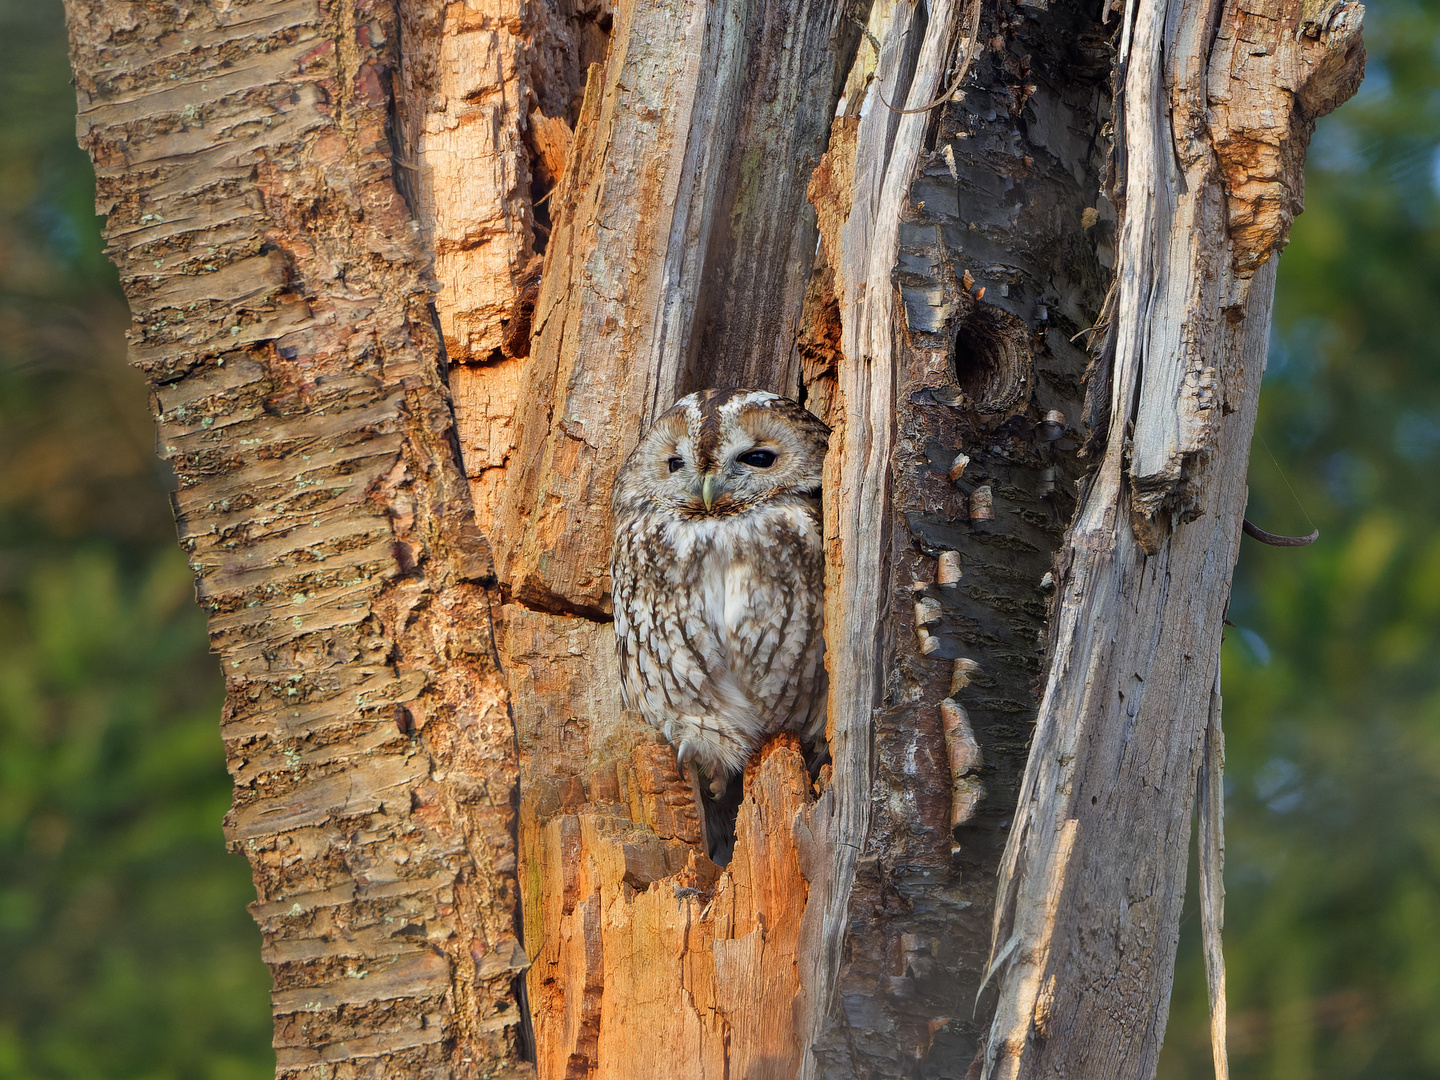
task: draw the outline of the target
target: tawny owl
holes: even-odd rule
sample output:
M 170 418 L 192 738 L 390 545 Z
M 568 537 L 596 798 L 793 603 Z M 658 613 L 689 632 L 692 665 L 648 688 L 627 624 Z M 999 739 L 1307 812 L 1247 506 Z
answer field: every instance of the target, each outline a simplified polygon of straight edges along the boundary
M 709 776 L 711 793 L 718 796 L 770 734 L 795 730 L 813 746 L 824 727 L 827 683 L 823 659 L 823 559 L 820 491 L 829 428 L 794 401 L 759 390 L 708 390 L 684 397 L 658 419 L 620 469 L 612 495 L 615 529 L 612 556 L 614 615 L 624 699 L 675 746 L 682 769 L 692 760 Z

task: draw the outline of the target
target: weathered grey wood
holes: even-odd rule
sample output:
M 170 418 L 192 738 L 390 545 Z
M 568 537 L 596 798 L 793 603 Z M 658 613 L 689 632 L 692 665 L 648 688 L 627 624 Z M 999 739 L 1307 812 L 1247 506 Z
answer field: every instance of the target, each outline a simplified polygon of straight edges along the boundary
M 1216 1080 L 1228 1080 L 1226 983 L 1222 942 L 1224 919 L 1224 738 L 1222 728 L 1222 704 L 1218 671 L 1212 693 L 1198 787 L 1199 860 L 1202 936 L 1206 964 L 1208 997 L 1211 1020 L 1211 1041 Z
M 845 959 L 814 1055 L 820 1077 L 962 1075 L 988 1027 L 988 1001 L 974 1002 L 987 960 L 995 875 L 1026 756 L 1050 596 L 1043 583 L 1074 507 L 1073 482 L 1081 473 L 1079 424 L 1052 415 L 1079 416 L 1086 353 L 1069 339 L 1094 323 L 1110 279 L 1102 261 L 1110 234 L 1102 227 L 1088 229 L 1104 159 L 1098 135 L 1105 118 L 1106 32 L 1076 5 L 1052 3 L 1046 10 L 1010 15 L 1002 35 L 987 12 L 973 66 L 956 98 L 935 111 L 900 213 L 896 265 L 889 275 L 895 306 L 887 444 L 871 451 L 891 485 L 879 519 L 850 514 L 849 530 L 886 533 L 871 569 L 879 609 L 842 615 L 859 627 L 867 617 L 878 635 L 875 707 L 850 714 L 867 745 L 869 776 L 855 782 L 869 799 L 868 822 L 843 916 Z M 850 190 L 848 120 L 832 136 L 831 160 L 813 184 L 831 262 L 841 234 L 831 202 Z M 968 720 L 974 742 L 951 746 L 950 718 Z M 871 94 L 876 124 L 898 122 Z
M 1043 1075 L 1055 1060 L 1088 1063 L 1121 1076 L 1152 1077 L 1164 1031 L 1187 861 L 1190 815 L 1244 498 L 1244 458 L 1253 422 L 1267 339 L 1273 261 L 1257 274 L 1240 328 L 1249 332 L 1229 349 L 1227 372 L 1236 393 L 1220 433 L 1231 445 L 1211 458 L 1217 469 L 1197 474 L 1213 507 L 1179 530 L 1155 556 L 1147 556 L 1130 528 L 1118 453 L 1095 478 L 1069 542 L 1051 669 L 1001 881 L 996 918 L 995 961 L 1003 976 L 986 1066 L 995 1077 Z
M 900 218 L 920 156 L 929 119 L 923 114 L 898 115 L 872 101 L 850 137 L 842 123 L 836 133 L 854 139 L 853 149 L 831 147 L 853 162 L 853 173 L 830 194 L 827 216 L 839 229 L 825 238 L 834 272 L 841 330 L 836 422 L 826 463 L 826 653 L 831 682 L 827 733 L 835 771 L 820 804 L 824 858 L 807 907 L 803 954 L 811 1011 L 808 1045 L 817 1043 L 835 1008 L 843 945 L 848 931 L 850 894 L 870 826 L 873 761 L 872 723 L 883 692 L 881 613 L 888 607 L 886 564 L 891 522 L 889 511 L 891 453 L 895 442 L 894 368 L 898 323 L 891 273 L 898 256 Z M 872 90 L 908 108 L 928 102 L 942 84 L 951 37 L 952 2 L 941 0 L 928 14 L 921 5 L 893 7 L 883 33 Z M 825 1063 L 813 1053 L 806 1057 L 801 1077 L 824 1075 Z
M 1363 64 L 1358 5 L 1338 5 L 1307 34 L 1300 3 L 1131 0 L 1119 55 L 1117 196 L 1122 210 L 1116 289 L 1104 355 L 1110 366 L 1108 424 L 1100 467 L 1090 479 L 1064 555 L 1045 694 L 999 888 L 993 950 L 999 996 L 984 1075 L 1007 1078 L 1089 1074 L 1153 1077 L 1167 1016 L 1193 806 L 1217 670 L 1221 628 L 1245 500 L 1244 474 L 1265 360 L 1276 258 L 1298 199 L 1298 165 L 1316 116 L 1353 94 Z M 1269 230 L 1234 228 L 1277 200 L 1286 212 L 1261 214 Z

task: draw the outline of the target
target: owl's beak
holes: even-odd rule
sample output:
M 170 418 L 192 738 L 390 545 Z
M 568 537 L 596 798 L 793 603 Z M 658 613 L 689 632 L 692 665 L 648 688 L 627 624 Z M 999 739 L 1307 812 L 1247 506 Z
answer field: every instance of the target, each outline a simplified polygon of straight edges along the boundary
M 720 483 L 720 478 L 713 473 L 708 473 L 703 477 L 701 485 L 701 497 L 707 512 L 713 508 L 713 504 L 716 494 L 716 490 Z

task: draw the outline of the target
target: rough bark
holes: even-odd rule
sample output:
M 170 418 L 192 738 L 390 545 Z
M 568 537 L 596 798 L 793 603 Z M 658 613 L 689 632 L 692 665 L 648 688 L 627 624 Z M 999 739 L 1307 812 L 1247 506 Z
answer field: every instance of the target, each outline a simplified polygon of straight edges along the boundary
M 516 927 L 514 737 L 488 619 L 493 571 L 460 468 L 429 298 L 428 257 L 395 179 L 388 85 L 397 65 L 399 29 L 393 8 L 257 0 L 219 5 L 73 3 L 68 10 L 80 107 L 79 138 L 95 159 L 99 208 L 133 313 L 131 358 L 149 377 L 161 452 L 177 472 L 176 516 L 228 686 L 222 729 L 236 791 L 225 832 L 253 867 L 265 957 L 272 969 L 278 1074 L 286 1076 L 525 1075 L 515 975 L 525 967 Z
M 842 181 L 825 169 L 814 185 L 827 249 L 846 297 L 840 379 L 845 438 L 830 459 L 839 476 L 829 491 L 877 499 L 871 506 L 835 502 L 841 551 L 830 560 L 852 583 L 832 586 L 831 622 L 857 636 L 881 633 L 867 687 L 832 692 L 832 712 L 856 701 L 853 723 L 872 759 L 850 771 L 837 762 L 869 820 L 854 830 L 864 844 L 843 921 L 849 940 L 835 1009 L 816 1045 L 820 1076 L 942 1076 L 962 1074 L 981 1040 L 988 1013 L 974 1005 L 985 967 L 995 875 L 1026 753 L 1048 601 L 1044 579 L 1073 509 L 1078 443 L 1067 417 L 1078 417 L 1086 354 L 1070 338 L 1092 325 L 1105 296 L 1108 229 L 1094 218 L 1104 147 L 1098 135 L 1106 112 L 1105 32 L 1077 6 L 1055 4 L 1042 13 L 1008 5 L 984 13 L 981 48 L 961 94 L 930 117 L 900 117 L 874 106 L 856 125 L 840 120 L 829 152 Z M 885 80 L 884 49 L 875 91 L 896 104 L 903 95 Z M 917 36 L 897 19 L 887 45 Z M 888 247 L 863 245 L 889 222 Z

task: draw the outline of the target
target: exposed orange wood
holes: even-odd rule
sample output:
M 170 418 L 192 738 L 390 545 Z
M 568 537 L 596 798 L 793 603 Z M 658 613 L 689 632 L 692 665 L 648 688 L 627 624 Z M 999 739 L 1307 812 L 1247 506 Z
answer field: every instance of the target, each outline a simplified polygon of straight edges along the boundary
M 614 813 L 601 806 L 552 817 L 536 831 L 526 860 L 539 869 L 536 911 L 526 911 L 534 934 L 542 934 L 528 978 L 542 1077 L 582 1076 L 618 1080 L 744 1077 L 792 1078 L 798 1069 L 802 1047 L 795 1020 L 800 992 L 798 949 L 808 887 L 803 865 L 811 847 L 809 777 L 795 737 L 780 736 L 747 771 L 733 859 L 724 874 L 690 842 L 663 838 L 642 824 L 615 828 Z M 621 794 L 637 777 L 636 764 L 665 762 L 667 789 L 689 791 L 675 770 L 667 747 L 657 757 L 638 749 L 631 761 L 617 762 Z

